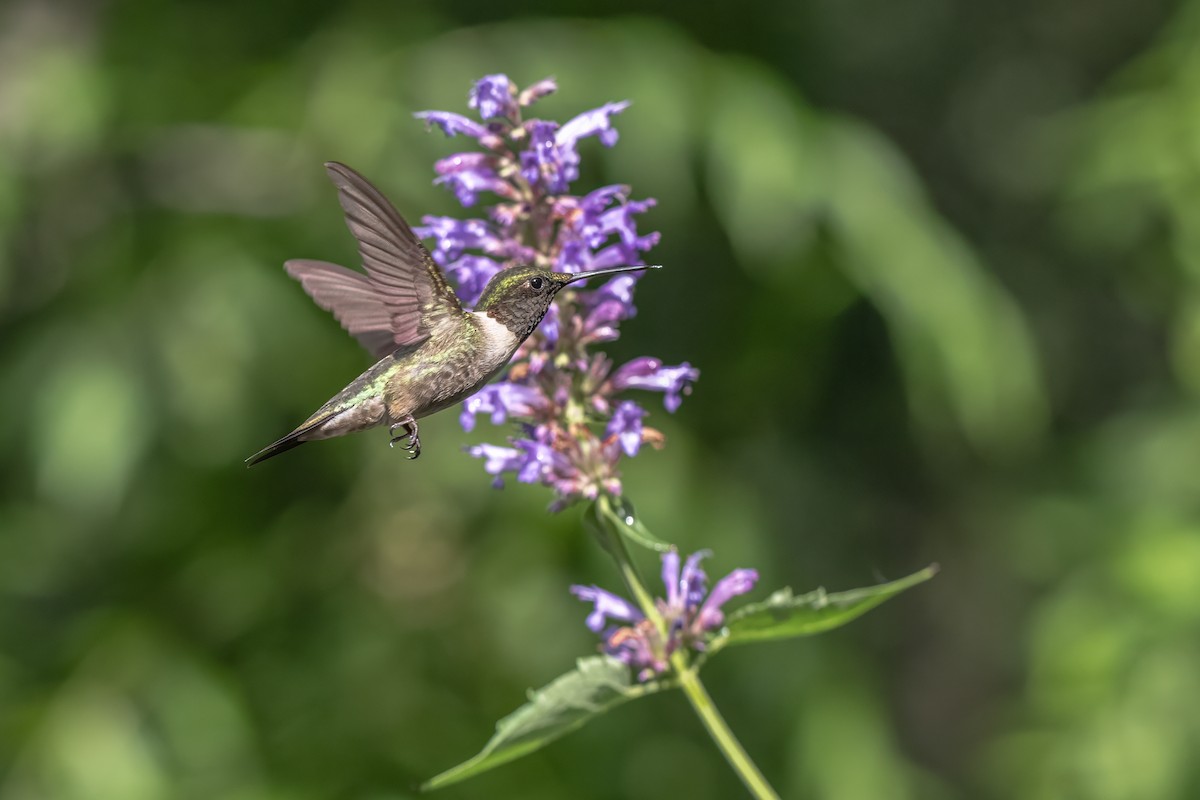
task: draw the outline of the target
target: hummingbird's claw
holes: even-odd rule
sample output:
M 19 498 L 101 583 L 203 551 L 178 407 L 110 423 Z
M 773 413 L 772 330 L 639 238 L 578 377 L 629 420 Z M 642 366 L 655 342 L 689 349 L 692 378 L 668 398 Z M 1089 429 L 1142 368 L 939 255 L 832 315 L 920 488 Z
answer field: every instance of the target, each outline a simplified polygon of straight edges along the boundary
M 421 450 L 417 426 L 414 420 L 391 425 L 388 432 L 393 435 L 389 442 L 389 447 L 394 447 L 397 443 L 406 442 L 400 446 L 411 454 L 407 458 L 413 460 L 419 457 Z M 405 433 L 399 437 L 394 435 L 397 428 L 403 428 Z

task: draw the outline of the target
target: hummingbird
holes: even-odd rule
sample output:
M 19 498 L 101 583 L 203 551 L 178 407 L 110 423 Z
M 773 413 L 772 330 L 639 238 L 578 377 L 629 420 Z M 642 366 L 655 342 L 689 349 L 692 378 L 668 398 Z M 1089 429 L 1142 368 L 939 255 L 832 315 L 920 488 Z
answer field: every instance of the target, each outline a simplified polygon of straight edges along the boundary
M 542 320 L 559 290 L 574 282 L 593 277 L 659 267 L 640 265 L 564 274 L 530 265 L 512 266 L 491 277 L 473 311 L 465 311 L 445 276 L 414 232 L 385 196 L 354 170 L 336 161 L 324 165 L 337 190 L 347 225 L 356 240 L 365 273 L 322 261 L 302 259 L 286 261 L 285 268 L 319 306 L 328 311 L 379 360 L 292 431 L 245 460 L 248 467 L 305 443 L 387 425 L 391 446 L 400 445 L 414 460 L 421 450 L 417 420 L 447 408 L 469 397 L 498 374 Z

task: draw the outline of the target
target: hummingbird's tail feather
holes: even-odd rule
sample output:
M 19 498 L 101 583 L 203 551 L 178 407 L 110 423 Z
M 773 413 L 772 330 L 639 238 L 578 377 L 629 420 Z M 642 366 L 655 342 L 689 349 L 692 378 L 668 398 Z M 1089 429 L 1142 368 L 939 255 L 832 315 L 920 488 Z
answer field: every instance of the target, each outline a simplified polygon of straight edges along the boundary
M 335 398 L 320 409 L 301 425 L 288 434 L 246 459 L 247 468 L 294 448 L 307 441 L 326 438 L 348 432 L 344 430 L 329 431 L 330 423 L 335 423 L 346 410 Z
M 259 451 L 245 460 L 246 466 L 249 467 L 294 448 L 306 442 L 301 436 L 309 430 L 305 427 L 294 431 L 283 437 Z

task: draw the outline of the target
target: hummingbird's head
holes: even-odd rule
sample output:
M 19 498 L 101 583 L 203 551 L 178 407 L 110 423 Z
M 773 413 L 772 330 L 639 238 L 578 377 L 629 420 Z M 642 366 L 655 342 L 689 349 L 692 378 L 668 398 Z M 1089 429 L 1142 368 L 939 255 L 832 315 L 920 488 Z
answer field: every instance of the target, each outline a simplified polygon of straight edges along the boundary
M 523 339 L 532 333 L 547 312 L 556 294 L 570 283 L 589 278 L 631 271 L 660 268 L 656 266 L 637 265 L 577 273 L 560 273 L 532 266 L 518 266 L 502 270 L 492 277 L 485 288 L 475 308 L 476 312 L 485 312 Z

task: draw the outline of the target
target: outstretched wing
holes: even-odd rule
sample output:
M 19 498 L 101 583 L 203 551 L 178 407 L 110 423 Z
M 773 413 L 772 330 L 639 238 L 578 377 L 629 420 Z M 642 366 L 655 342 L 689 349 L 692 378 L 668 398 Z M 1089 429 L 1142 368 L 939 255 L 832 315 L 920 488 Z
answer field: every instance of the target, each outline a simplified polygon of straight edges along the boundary
M 357 172 L 338 162 L 328 162 L 325 166 L 339 193 L 347 224 L 359 245 L 359 253 L 369 279 L 390 315 L 393 340 L 398 345 L 412 344 L 426 338 L 440 317 L 463 313 L 460 303 L 438 266 L 409 226 L 384 196 Z
M 328 262 L 301 259 L 285 262 L 285 268 L 289 275 L 301 283 L 304 289 L 320 307 L 331 312 L 344 328 L 356 338 L 374 357 L 380 358 L 396 349 L 399 344 L 395 341 L 392 325 L 392 314 L 375 286 L 366 275 Z

